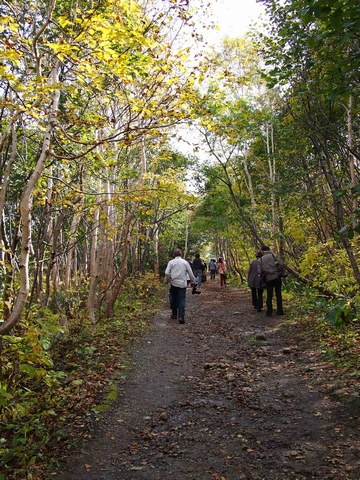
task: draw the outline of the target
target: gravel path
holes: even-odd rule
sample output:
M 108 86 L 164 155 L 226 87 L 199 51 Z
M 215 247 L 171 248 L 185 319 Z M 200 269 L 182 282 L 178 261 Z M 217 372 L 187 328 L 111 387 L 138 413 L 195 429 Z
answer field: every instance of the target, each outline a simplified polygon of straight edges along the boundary
M 309 346 L 304 346 L 298 327 L 290 322 L 289 316 L 267 318 L 264 311 L 258 314 L 251 306 L 250 293 L 231 287 L 221 289 L 217 279 L 202 284 L 202 295 L 191 295 L 191 288 L 187 294 L 186 324 L 182 325 L 171 319 L 167 301 L 151 322 L 151 329 L 132 350 L 126 378 L 119 380 L 119 396 L 112 408 L 99 422 L 93 438 L 64 462 L 55 478 L 59 480 L 214 480 L 264 479 L 269 480 L 309 479 L 360 479 L 359 413 L 348 409 L 331 395 L 334 373 L 331 366 L 325 364 Z

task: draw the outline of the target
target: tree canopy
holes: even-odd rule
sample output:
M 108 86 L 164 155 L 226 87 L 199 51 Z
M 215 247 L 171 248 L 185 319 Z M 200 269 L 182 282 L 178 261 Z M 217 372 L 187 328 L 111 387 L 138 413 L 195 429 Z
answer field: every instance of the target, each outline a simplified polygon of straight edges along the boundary
M 315 0 L 262 0 L 268 23 L 260 32 L 252 31 L 239 38 L 226 37 L 218 48 L 203 43 L 203 29 L 215 27 L 207 18 L 211 5 L 183 0 L 37 1 L 11 0 L 0 5 L 0 205 L 1 213 L 0 246 L 1 336 L 3 348 L 0 399 L 4 419 L 26 417 L 36 402 L 26 409 L 21 407 L 24 392 L 59 384 L 61 375 L 52 369 L 51 347 L 74 320 L 82 320 L 94 332 L 119 318 L 121 295 L 127 280 L 148 275 L 160 278 L 175 246 L 191 257 L 198 251 L 206 259 L 224 255 L 233 276 L 244 288 L 248 267 L 261 245 L 268 244 L 284 261 L 288 271 L 287 290 L 297 292 L 309 291 L 347 303 L 342 312 L 354 319 L 360 302 L 359 238 L 359 61 L 360 10 L 357 1 Z M 193 151 L 182 149 L 184 136 Z M 11 448 L 6 445 L 6 452 L 12 459 Z M 25 386 L 19 394 L 17 383 Z

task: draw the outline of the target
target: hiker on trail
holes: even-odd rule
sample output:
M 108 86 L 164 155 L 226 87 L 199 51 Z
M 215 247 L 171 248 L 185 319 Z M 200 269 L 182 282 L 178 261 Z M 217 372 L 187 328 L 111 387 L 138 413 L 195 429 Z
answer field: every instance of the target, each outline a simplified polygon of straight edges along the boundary
M 171 316 L 172 320 L 177 318 L 180 324 L 185 323 L 184 317 L 185 315 L 185 302 L 186 298 L 187 278 L 189 275 L 191 283 L 195 284 L 195 278 L 192 270 L 188 262 L 182 258 L 182 251 L 178 248 L 176 248 L 173 253 L 174 258 L 168 262 L 165 272 L 166 278 L 170 284 L 171 304 L 172 313 Z
M 277 306 L 277 315 L 284 315 L 282 303 L 282 294 L 281 292 L 282 280 L 279 274 L 279 267 L 283 262 L 274 254 L 270 250 L 268 246 L 264 245 L 261 248 L 262 256 L 259 260 L 258 271 L 259 275 L 263 277 L 266 285 L 267 297 L 266 303 L 267 309 L 266 316 L 271 317 L 273 312 L 272 300 L 274 289 L 275 291 Z
M 201 284 L 203 272 L 205 268 L 204 263 L 200 257 L 200 253 L 196 253 L 195 257 L 192 263 L 193 263 L 193 270 L 198 286 L 199 290 L 201 286 Z
M 254 308 L 259 312 L 261 312 L 263 307 L 263 290 L 261 278 L 258 271 L 258 267 L 259 263 L 258 259 L 262 257 L 262 252 L 260 251 L 256 253 L 256 260 L 251 261 L 248 273 L 248 285 L 251 289 L 252 297 L 252 303 Z
M 209 263 L 210 277 L 210 279 L 215 279 L 216 275 L 216 263 L 215 259 L 211 259 Z
M 218 262 L 217 268 L 217 272 L 220 276 L 220 284 L 221 288 L 227 286 L 226 283 L 227 272 L 226 265 L 226 261 L 221 257 L 219 257 Z
M 192 287 L 192 294 L 201 294 L 201 291 L 197 290 L 197 285 L 198 285 L 196 280 L 195 278 L 195 283 L 192 283 L 190 279 L 189 275 L 187 275 L 187 281 L 188 287 L 191 283 Z M 193 271 L 194 271 L 193 267 L 193 263 L 191 261 L 189 257 L 185 260 L 187 260 L 192 270 Z

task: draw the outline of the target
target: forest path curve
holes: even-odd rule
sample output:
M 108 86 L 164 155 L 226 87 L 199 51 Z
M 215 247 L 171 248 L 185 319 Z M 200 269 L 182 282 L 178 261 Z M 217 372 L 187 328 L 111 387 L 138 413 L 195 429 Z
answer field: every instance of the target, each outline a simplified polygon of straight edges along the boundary
M 65 461 L 54 478 L 61 480 L 214 480 L 239 480 L 339 479 L 360 479 L 359 421 L 358 412 L 351 412 L 331 395 L 334 385 L 334 373 L 331 366 L 323 361 L 312 348 L 299 340 L 299 331 L 287 316 L 269 318 L 253 309 L 249 292 L 232 287 L 221 288 L 217 279 L 202 284 L 202 295 L 192 295 L 189 288 L 187 292 L 186 324 L 182 325 L 171 319 L 167 300 L 151 321 L 151 328 L 132 349 L 130 356 L 130 368 L 119 386 L 120 393 L 110 412 L 102 416 L 92 439 Z

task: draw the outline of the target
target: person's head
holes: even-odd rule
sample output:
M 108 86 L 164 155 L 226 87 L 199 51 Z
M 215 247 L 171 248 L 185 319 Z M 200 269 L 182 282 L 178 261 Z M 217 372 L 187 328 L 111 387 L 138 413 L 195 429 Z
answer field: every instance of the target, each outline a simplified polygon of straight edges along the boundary
M 268 246 L 264 245 L 261 247 L 261 251 L 264 252 L 271 250 L 270 249 Z
M 256 254 L 256 258 L 261 258 L 262 256 L 262 252 L 260 251 L 259 250 Z
M 221 257 L 219 257 L 218 262 L 222 263 L 223 262 L 223 258 Z
M 195 258 L 200 258 L 200 254 L 198 253 L 196 253 L 195 256 Z
M 175 248 L 173 252 L 173 256 L 176 257 L 181 256 L 182 254 L 182 252 L 180 248 Z

